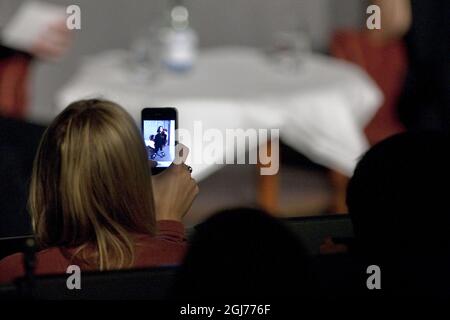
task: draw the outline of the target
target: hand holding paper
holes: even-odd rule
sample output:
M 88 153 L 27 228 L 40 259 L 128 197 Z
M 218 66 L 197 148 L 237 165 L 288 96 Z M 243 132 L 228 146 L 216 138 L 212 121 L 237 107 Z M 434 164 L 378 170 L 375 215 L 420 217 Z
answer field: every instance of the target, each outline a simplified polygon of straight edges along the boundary
M 28 52 L 40 58 L 53 60 L 59 58 L 66 53 L 69 48 L 72 41 L 72 36 L 70 31 L 65 25 L 66 15 L 63 7 L 42 2 L 32 1 L 23 4 L 13 17 L 2 33 L 2 40 L 3 44 L 10 47 Z

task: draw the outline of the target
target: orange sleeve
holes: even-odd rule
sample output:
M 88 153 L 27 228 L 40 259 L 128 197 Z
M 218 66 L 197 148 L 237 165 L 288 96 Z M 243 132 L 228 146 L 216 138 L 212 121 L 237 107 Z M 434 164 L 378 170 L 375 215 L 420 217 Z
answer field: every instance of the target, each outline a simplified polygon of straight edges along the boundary
M 184 225 L 181 222 L 173 220 L 161 220 L 157 222 L 157 233 L 156 238 L 172 242 L 181 243 L 185 243 L 186 241 Z
M 15 279 L 20 277 L 24 275 L 25 271 L 24 272 L 23 259 L 23 254 L 20 253 L 16 253 L 5 258 L 0 261 L 0 284 L 10 283 L 14 281 Z

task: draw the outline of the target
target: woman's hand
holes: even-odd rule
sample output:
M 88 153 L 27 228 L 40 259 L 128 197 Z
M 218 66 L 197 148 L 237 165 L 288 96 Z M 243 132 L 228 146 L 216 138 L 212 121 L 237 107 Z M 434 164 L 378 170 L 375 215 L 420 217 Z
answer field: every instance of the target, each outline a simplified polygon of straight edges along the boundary
M 177 146 L 179 158 L 168 168 L 159 174 L 152 177 L 153 187 L 153 193 L 155 205 L 156 217 L 157 220 L 172 220 L 181 221 L 184 216 L 190 208 L 199 191 L 196 181 L 192 178 L 188 168 L 184 163 L 190 150 L 186 146 L 179 144 Z
M 65 23 L 65 19 L 52 24 L 48 26 L 47 30 L 38 37 L 35 41 L 30 49 L 30 53 L 39 58 L 46 60 L 55 61 L 59 59 L 66 54 L 69 49 L 71 45 L 73 40 L 73 36 L 72 32 L 68 29 Z

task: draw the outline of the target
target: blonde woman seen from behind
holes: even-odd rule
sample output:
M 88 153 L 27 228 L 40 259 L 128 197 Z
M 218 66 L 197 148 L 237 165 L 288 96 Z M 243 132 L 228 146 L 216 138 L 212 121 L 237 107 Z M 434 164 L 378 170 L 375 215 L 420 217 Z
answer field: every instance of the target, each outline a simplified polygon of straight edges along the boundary
M 173 165 L 158 176 L 152 176 L 143 140 L 133 120 L 123 108 L 112 102 L 94 99 L 73 102 L 50 124 L 41 141 L 34 163 L 30 188 L 29 205 L 36 240 L 40 250 L 37 254 L 36 274 L 65 273 L 68 266 L 72 264 L 79 265 L 82 270 L 105 270 L 180 264 L 186 249 L 186 243 L 181 219 L 189 209 L 198 192 L 198 187 L 185 164 Z M 22 253 L 18 253 L 0 260 L 0 283 L 10 282 L 24 274 Z M 188 150 L 183 148 L 185 159 Z

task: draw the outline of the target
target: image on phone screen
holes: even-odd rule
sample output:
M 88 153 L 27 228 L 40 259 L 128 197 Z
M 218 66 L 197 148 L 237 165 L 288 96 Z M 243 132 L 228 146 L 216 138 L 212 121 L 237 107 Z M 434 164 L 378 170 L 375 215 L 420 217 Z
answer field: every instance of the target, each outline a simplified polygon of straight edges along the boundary
M 156 168 L 165 168 L 171 165 L 174 159 L 175 153 L 175 120 L 149 120 L 145 119 L 143 122 L 143 136 L 145 143 L 149 160 L 157 161 Z

